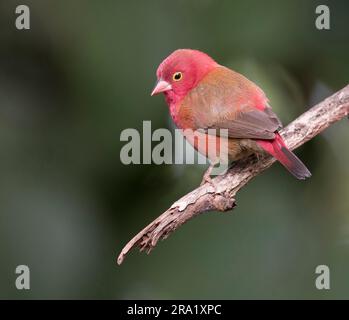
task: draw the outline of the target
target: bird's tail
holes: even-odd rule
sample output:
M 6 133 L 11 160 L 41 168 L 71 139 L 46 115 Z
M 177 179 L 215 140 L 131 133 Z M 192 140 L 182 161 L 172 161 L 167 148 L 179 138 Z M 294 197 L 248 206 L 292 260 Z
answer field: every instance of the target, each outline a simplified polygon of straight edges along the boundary
M 274 157 L 292 174 L 298 179 L 303 180 L 311 176 L 310 172 L 307 168 L 297 156 L 287 148 L 285 144 L 280 135 L 277 132 L 275 139 L 270 141 L 268 140 L 258 140 L 257 142 L 259 146 Z

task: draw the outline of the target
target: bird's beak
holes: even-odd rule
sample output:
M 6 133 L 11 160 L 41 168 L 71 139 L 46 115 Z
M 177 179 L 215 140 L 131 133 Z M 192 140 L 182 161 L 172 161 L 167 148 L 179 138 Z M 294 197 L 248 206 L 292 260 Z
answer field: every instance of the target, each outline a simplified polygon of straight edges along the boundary
M 172 89 L 172 88 L 171 84 L 166 81 L 159 79 L 156 84 L 151 94 L 151 96 L 158 94 L 162 92 L 164 92 Z

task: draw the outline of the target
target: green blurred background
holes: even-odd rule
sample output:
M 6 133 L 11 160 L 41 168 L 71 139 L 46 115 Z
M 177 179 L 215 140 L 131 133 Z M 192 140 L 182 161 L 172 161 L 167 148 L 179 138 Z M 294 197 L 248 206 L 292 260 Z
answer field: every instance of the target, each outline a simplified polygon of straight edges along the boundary
M 142 120 L 151 120 L 153 129 L 172 126 L 163 97 L 150 97 L 158 64 L 176 48 L 195 48 L 207 52 L 219 62 L 234 68 L 259 84 L 269 96 L 272 106 L 285 124 L 325 97 L 345 86 L 349 79 L 349 3 L 344 1 L 328 1 L 331 12 L 331 31 L 315 29 L 315 8 L 326 1 L 212 1 L 208 0 L 152 1 L 49 1 L 45 0 L 25 1 L 0 0 L 0 298 L 80 298 L 117 299 L 138 298 L 157 299 L 196 298 L 200 299 L 271 298 L 349 298 L 349 179 L 348 120 L 341 121 L 297 151 L 314 175 L 305 182 L 298 181 L 277 164 L 255 179 L 238 194 L 238 207 L 230 213 L 210 213 L 190 221 L 148 255 L 133 251 L 121 267 L 116 265 L 116 256 L 129 239 L 177 199 L 198 185 L 205 167 L 197 165 L 121 165 L 120 160 L 120 132 L 126 128 L 142 129 Z M 31 30 L 22 32 L 15 28 L 15 7 L 26 3 L 31 9 Z M 331 272 L 331 289 L 320 291 L 315 288 L 315 267 L 320 264 L 329 265 Z M 31 289 L 19 291 L 15 287 L 15 267 L 21 264 L 29 265 L 31 273 Z

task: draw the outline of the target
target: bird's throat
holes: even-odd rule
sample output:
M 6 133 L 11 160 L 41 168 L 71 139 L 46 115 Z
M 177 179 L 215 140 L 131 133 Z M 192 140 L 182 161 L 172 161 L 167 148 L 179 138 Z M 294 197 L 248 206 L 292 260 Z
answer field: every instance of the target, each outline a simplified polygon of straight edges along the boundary
M 182 129 L 182 126 L 180 125 L 179 116 L 179 103 L 173 103 L 169 104 L 169 109 L 171 117 L 173 120 L 175 124 L 178 128 Z
M 178 115 L 180 106 L 180 102 L 182 99 L 181 97 L 177 95 L 171 90 L 164 93 L 166 102 L 169 108 L 169 110 L 171 117 L 175 123 L 178 128 L 181 128 Z

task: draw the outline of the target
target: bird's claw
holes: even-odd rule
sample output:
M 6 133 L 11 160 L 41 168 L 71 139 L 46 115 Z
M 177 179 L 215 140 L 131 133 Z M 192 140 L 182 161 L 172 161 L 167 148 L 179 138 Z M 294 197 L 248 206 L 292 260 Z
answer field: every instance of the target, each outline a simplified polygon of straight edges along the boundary
M 207 183 L 216 190 L 216 188 L 210 175 L 211 175 L 211 171 L 212 173 L 213 166 L 210 166 L 207 170 L 203 176 L 202 180 L 200 184 L 200 186 L 202 186 Z
M 213 185 L 213 183 L 212 179 L 209 174 L 207 175 L 205 174 L 207 173 L 205 173 L 200 184 L 200 186 L 204 185 L 206 183 L 210 183 L 208 184 Z

